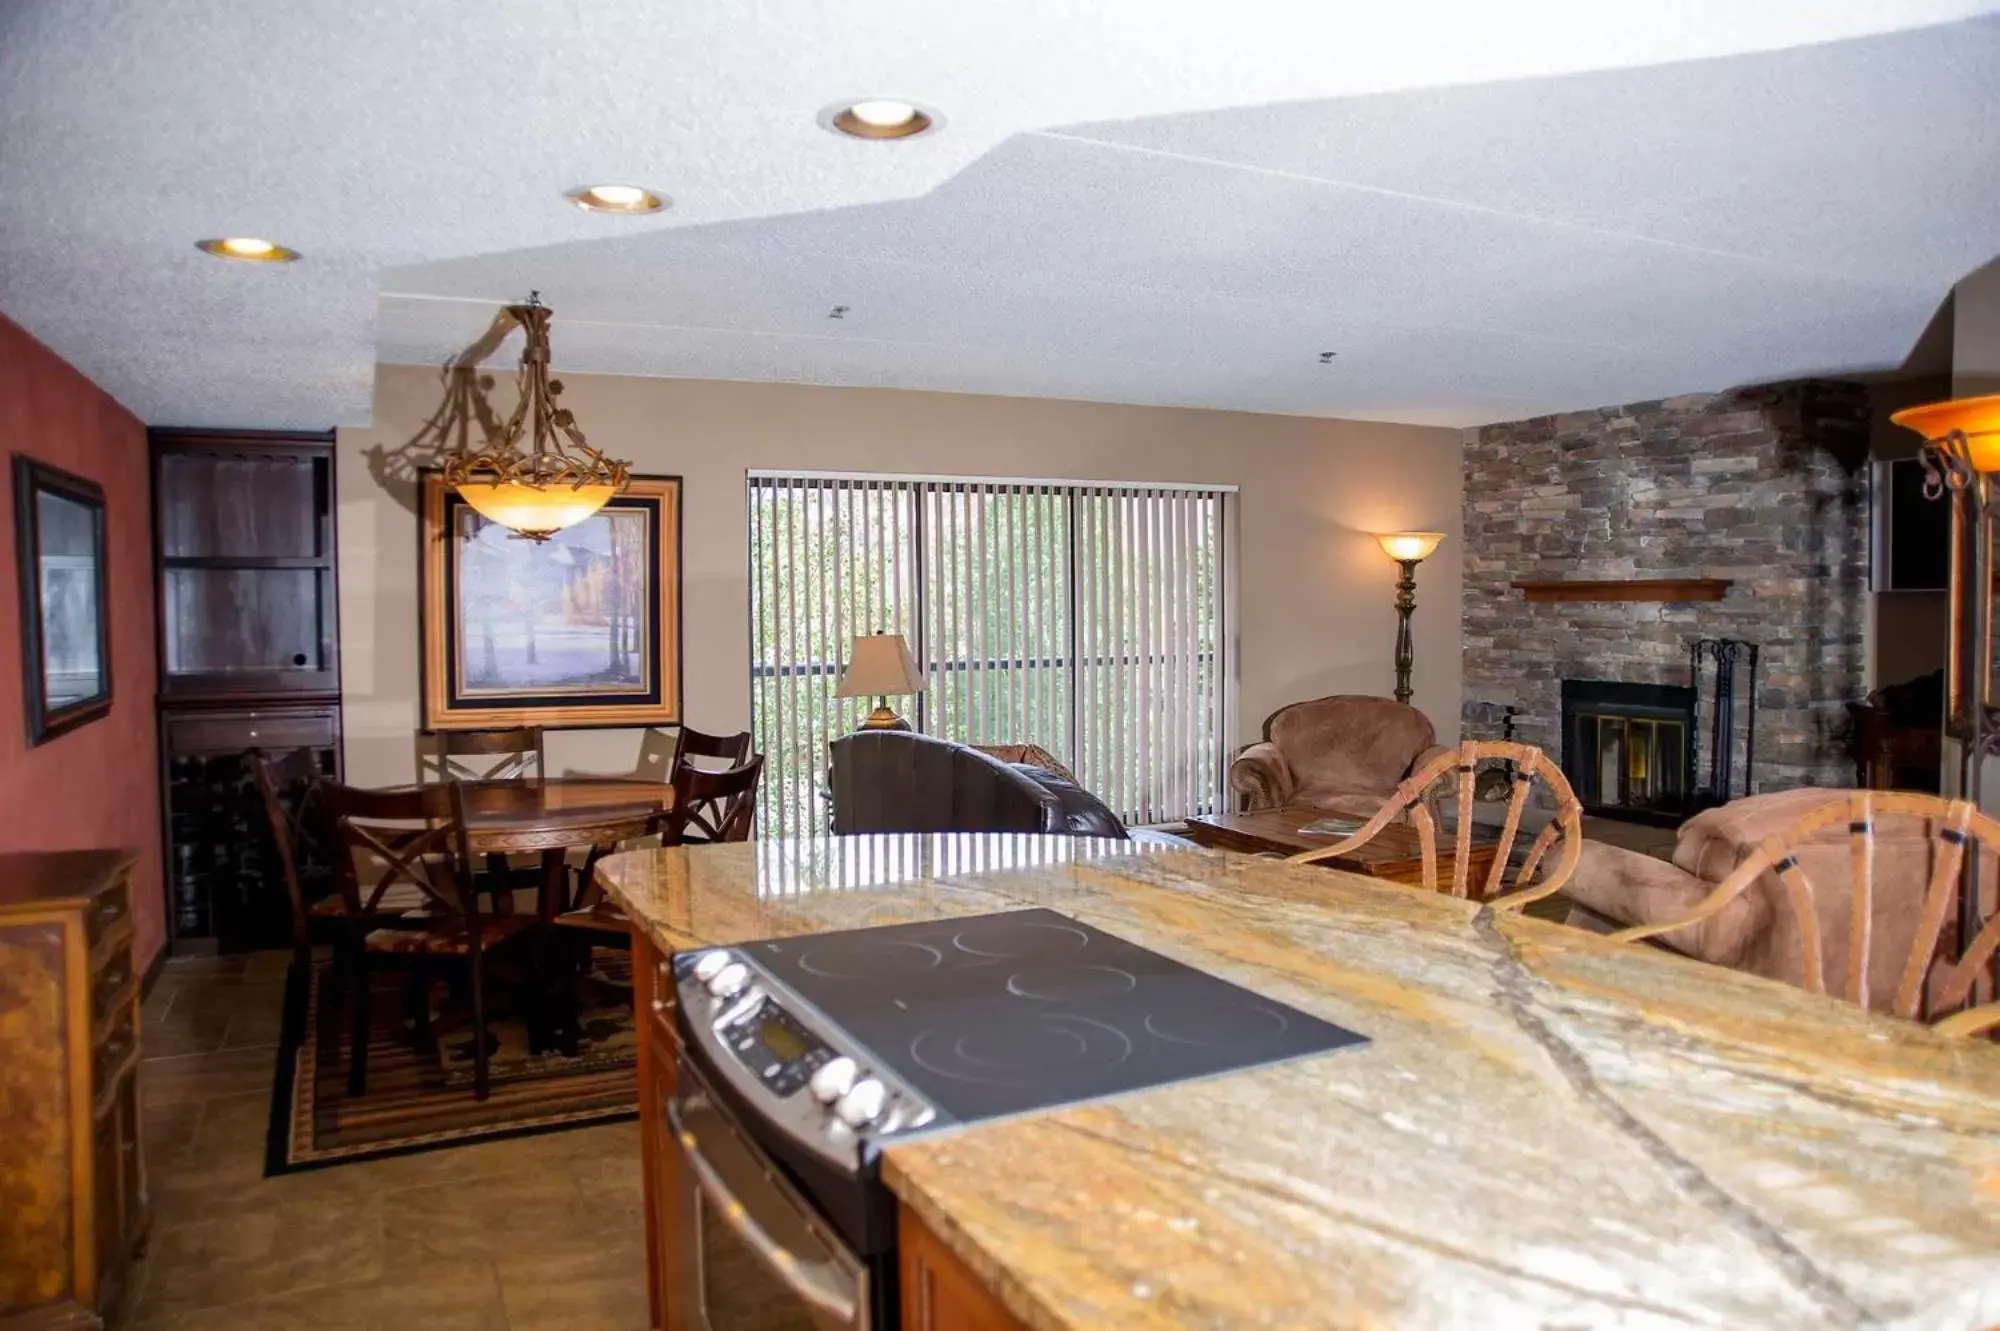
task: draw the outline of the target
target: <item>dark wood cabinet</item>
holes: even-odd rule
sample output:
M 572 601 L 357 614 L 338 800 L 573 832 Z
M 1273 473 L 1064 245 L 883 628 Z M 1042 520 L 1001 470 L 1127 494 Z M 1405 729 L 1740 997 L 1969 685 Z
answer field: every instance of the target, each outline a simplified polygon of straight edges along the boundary
M 280 754 L 305 748 L 326 777 L 340 776 L 340 731 L 333 434 L 200 430 L 152 431 L 160 676 L 162 796 L 167 835 L 170 931 L 177 950 L 238 950 L 289 943 L 289 913 L 264 814 L 244 757 L 253 748 Z M 309 847 L 302 868 L 308 877 L 324 868 Z
M 0 1301 L 0 1331 L 96 1328 L 113 1307 L 148 1226 L 149 1209 L 139 1110 L 139 978 L 132 953 L 130 871 L 136 857 L 131 851 L 78 851 L 0 855 L 0 1106 Z
M 333 505 L 334 450 L 332 434 L 306 435 L 158 430 L 153 432 L 162 702 L 333 694 L 338 692 L 337 596 Z

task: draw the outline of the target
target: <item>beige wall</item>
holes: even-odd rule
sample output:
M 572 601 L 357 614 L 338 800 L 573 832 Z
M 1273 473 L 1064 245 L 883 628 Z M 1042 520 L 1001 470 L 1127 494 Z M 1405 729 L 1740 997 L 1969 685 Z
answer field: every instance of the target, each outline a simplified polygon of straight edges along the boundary
M 700 729 L 729 730 L 749 724 L 745 473 L 777 468 L 1239 485 L 1236 580 L 1240 591 L 1240 733 L 1253 736 L 1264 715 L 1285 702 L 1332 692 L 1391 692 L 1394 566 L 1366 533 L 1408 528 L 1444 530 L 1452 536 L 1420 570 L 1414 699 L 1452 739 L 1459 711 L 1460 448 L 1456 431 L 1317 419 L 1008 398 L 706 381 L 566 375 L 564 399 L 593 443 L 644 472 L 684 477 L 685 716 Z M 340 430 L 339 551 L 347 773 L 351 782 L 377 784 L 412 779 L 419 698 L 416 518 L 406 445 L 439 402 L 440 380 L 432 368 L 381 366 L 372 427 Z M 575 731 L 549 737 L 553 771 L 630 771 L 639 752 L 637 731 Z
M 1962 280 L 1954 289 L 1953 396 L 1967 396 L 2000 392 L 2000 259 L 1996 259 Z

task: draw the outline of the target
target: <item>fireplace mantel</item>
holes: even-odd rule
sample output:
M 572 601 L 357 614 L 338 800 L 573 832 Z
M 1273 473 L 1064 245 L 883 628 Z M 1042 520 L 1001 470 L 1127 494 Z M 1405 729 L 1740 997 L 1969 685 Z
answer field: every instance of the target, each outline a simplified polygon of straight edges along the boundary
M 1510 586 L 1521 591 L 1528 602 L 1704 602 L 1721 600 L 1732 585 L 1731 579 L 1653 579 L 1623 580 L 1591 579 L 1541 580 L 1514 580 Z

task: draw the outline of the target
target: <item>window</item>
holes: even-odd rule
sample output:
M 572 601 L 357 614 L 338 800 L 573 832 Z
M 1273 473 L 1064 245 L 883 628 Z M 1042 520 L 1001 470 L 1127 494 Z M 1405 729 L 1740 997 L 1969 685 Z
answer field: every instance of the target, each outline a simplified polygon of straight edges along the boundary
M 854 729 L 871 704 L 832 696 L 853 634 L 890 631 L 906 637 L 927 685 L 923 695 L 891 702 L 921 731 L 972 744 L 1036 743 L 1059 757 L 1129 825 L 1159 822 L 1222 808 L 1229 684 L 1224 619 L 1224 489 L 752 473 L 749 482 L 753 730 L 768 767 L 760 814 L 766 835 L 803 835 L 828 826 L 822 790 L 828 742 Z

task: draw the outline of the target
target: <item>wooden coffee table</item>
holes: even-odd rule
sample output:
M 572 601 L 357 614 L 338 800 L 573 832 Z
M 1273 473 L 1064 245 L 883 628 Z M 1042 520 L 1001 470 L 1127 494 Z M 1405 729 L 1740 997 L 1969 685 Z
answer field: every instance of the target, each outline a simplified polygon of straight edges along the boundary
M 1299 829 L 1331 815 L 1325 810 L 1302 805 L 1188 818 L 1188 836 L 1201 846 L 1250 854 L 1276 853 L 1287 856 L 1336 844 L 1342 837 L 1303 833 Z M 1420 841 L 1416 830 L 1406 824 L 1391 824 L 1364 845 L 1348 853 L 1319 863 L 1396 882 L 1422 886 L 1423 880 Z M 1498 840 L 1495 830 L 1475 824 L 1468 879 L 1475 893 L 1492 866 Z M 1439 886 L 1448 886 L 1455 867 L 1455 833 L 1439 830 Z

